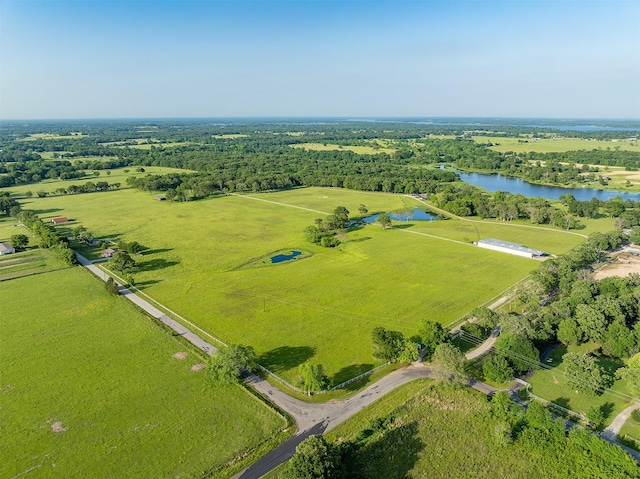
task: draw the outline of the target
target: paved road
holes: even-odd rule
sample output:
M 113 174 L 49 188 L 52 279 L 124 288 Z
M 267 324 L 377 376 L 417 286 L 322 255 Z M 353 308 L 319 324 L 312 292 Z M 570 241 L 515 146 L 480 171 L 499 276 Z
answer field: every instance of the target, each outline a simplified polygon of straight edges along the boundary
M 426 378 L 432 376 L 432 369 L 420 363 L 413 363 L 407 367 L 393 372 L 354 396 L 346 400 L 337 402 L 319 404 L 307 403 L 291 397 L 271 385 L 266 381 L 254 375 L 248 378 L 247 382 L 290 414 L 296 420 L 297 430 L 294 436 L 260 459 L 250 467 L 235 475 L 232 479 L 258 479 L 280 464 L 292 457 L 298 444 L 311 434 L 321 434 L 329 431 L 392 390 L 408 382 L 421 378 Z
M 475 359 L 481 356 L 487 352 L 492 348 L 500 333 L 500 326 L 496 326 L 493 330 L 490 336 L 480 345 L 466 354 L 466 359 L 471 360 Z
M 640 408 L 640 403 L 634 402 L 635 403 L 625 409 L 615 417 L 608 427 L 603 430 L 600 436 L 610 441 L 617 440 L 617 436 L 625 423 L 631 415 L 634 410 Z
M 169 327 L 177 333 L 200 349 L 210 355 L 217 349 L 214 346 L 201 338 L 190 330 L 168 316 L 145 300 L 136 295 L 136 294 L 116 281 L 118 284 L 118 289 L 120 294 L 157 319 Z M 79 263 L 104 281 L 106 281 L 109 277 L 104 271 L 81 255 L 76 253 Z

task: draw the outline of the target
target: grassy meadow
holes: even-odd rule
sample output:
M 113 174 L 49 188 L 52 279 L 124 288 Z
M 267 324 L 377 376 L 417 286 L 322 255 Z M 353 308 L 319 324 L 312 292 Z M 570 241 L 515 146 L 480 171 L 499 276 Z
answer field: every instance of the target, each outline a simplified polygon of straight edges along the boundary
M 213 477 L 230 477 L 236 469 L 224 467 L 256 446 L 274 444 L 285 421 L 239 386 L 211 386 L 204 370 L 198 370 L 204 359 L 137 311 L 122 298 L 108 295 L 101 283 L 85 270 L 77 267 L 0 283 L 3 298 L 0 343 L 0 362 L 3 366 L 0 393 L 3 421 L 3 459 L 0 463 L 0 477 L 12 478 L 24 475 L 29 478 L 74 477 L 201 478 L 208 471 L 216 471 Z
M 533 152 L 547 153 L 550 152 L 561 152 L 579 150 L 609 149 L 613 150 L 617 148 L 621 150 L 634 151 L 640 151 L 640 145 L 637 141 L 623 140 L 602 140 L 575 138 L 565 138 L 561 137 L 553 138 L 539 138 L 535 140 L 531 137 L 524 138 L 506 137 L 472 136 L 473 140 L 477 143 L 482 144 L 492 143 L 491 149 L 501 152 L 505 152 L 512 151 L 516 153 Z
M 119 168 L 107 170 L 99 170 L 100 174 L 96 177 L 92 172 L 88 171 L 86 177 L 67 180 L 51 179 L 47 179 L 35 184 L 26 184 L 10 187 L 12 188 L 3 188 L 18 196 L 24 197 L 26 193 L 30 191 L 35 198 L 38 191 L 44 191 L 52 195 L 56 194 L 55 191 L 59 188 L 66 188 L 72 185 L 80 185 L 91 182 L 105 181 L 110 184 L 119 183 L 121 184 L 120 188 L 128 188 L 126 181 L 128 177 L 142 177 L 150 174 L 157 175 L 162 175 L 170 173 L 190 172 L 190 170 L 172 168 L 149 166 L 144 166 L 144 172 L 135 171 L 138 167 Z
M 544 363 L 551 367 L 536 372 L 529 381 L 531 385 L 531 392 L 541 397 L 573 411 L 584 415 L 591 406 L 600 407 L 605 412 L 606 418 L 605 423 L 607 424 L 618 414 L 632 403 L 634 399 L 626 387 L 625 382 L 619 379 L 614 382 L 612 386 L 599 396 L 590 396 L 576 391 L 567 386 L 565 380 L 565 371 L 562 361 L 562 356 L 568 352 L 585 353 L 594 349 L 598 346 L 590 342 L 579 346 L 558 346 L 550 355 L 551 362 Z M 625 365 L 621 361 L 603 357 L 599 357 L 598 362 L 609 374 L 613 375 L 616 369 Z
M 476 239 L 474 224 L 457 220 L 399 223 L 395 229 L 384 230 L 373 224 L 353 229 L 337 249 L 325 249 L 307 242 L 302 231 L 340 204 L 357 213 L 358 204 L 364 203 L 370 212 L 391 211 L 420 205 L 415 199 L 406 196 L 325 188 L 306 188 L 273 193 L 221 197 L 185 203 L 155 202 L 152 194 L 131 189 L 100 193 L 25 199 L 22 207 L 33 210 L 44 219 L 64 215 L 74 220 L 59 228 L 66 232 L 80 224 L 88 228 L 97 238 L 140 242 L 147 249 L 135 258 L 141 270 L 135 274 L 136 283 L 147 294 L 225 342 L 251 344 L 259 354 L 261 363 L 295 384 L 298 366 L 305 362 L 322 363 L 335 385 L 379 364 L 372 358 L 370 334 L 378 326 L 401 331 L 408 337 L 416 334 L 419 320 L 426 317 L 448 324 L 499 294 L 539 266 L 536 261 L 473 247 L 470 242 Z M 516 227 L 510 224 L 479 224 L 482 236 L 501 238 L 559 254 L 578 244 L 583 238 L 558 231 Z M 306 254 L 295 261 L 257 268 L 246 267 L 278 252 L 300 250 Z
M 327 188 L 311 188 L 249 197 L 231 196 L 186 203 L 155 202 L 152 194 L 131 190 L 24 200 L 24 207 L 36 211 L 44 219 L 63 214 L 75 220 L 62 227 L 64 231 L 82 223 L 99 238 L 139 242 L 149 249 L 136 258 L 141 270 L 134 277 L 144 292 L 226 342 L 253 344 L 264 365 L 296 382 L 298 365 L 306 361 L 322 363 L 336 384 L 376 365 L 371 356 L 370 331 L 379 325 L 414 335 L 421 317 L 429 317 L 446 324 L 481 304 L 523 277 L 538 265 L 535 261 L 396 230 L 383 230 L 373 224 L 350 232 L 346 242 L 337 249 L 325 249 L 308 243 L 302 234 L 305 227 L 337 205 L 345 205 L 353 212 L 363 202 L 373 211 L 399 209 L 412 199 L 400 196 L 365 193 Z M 303 250 L 312 254 L 299 260 L 260 268 L 238 268 L 271 253 L 286 250 Z
M 302 148 L 309 150 L 319 151 L 342 150 L 347 150 L 359 154 L 368 154 L 373 155 L 381 153 L 391 154 L 395 153 L 396 149 L 382 146 L 375 147 L 371 146 L 345 146 L 327 143 L 328 144 L 320 143 L 303 143 L 299 144 L 290 145 L 291 147 Z
M 360 445 L 356 454 L 359 476 L 371 479 L 438 478 L 507 479 L 525 477 L 564 478 L 608 478 L 639 477 L 636 463 L 613 445 L 599 443 L 594 453 L 569 440 L 552 439 L 547 431 L 527 431 L 519 433 L 511 443 L 499 444 L 495 438 L 498 422 L 491 414 L 489 404 L 485 396 L 468 388 L 454 389 L 433 384 L 432 380 L 417 380 L 394 390 L 325 435 L 327 441 L 337 444 L 347 441 L 356 441 Z M 286 463 L 268 475 L 267 479 L 285 479 Z

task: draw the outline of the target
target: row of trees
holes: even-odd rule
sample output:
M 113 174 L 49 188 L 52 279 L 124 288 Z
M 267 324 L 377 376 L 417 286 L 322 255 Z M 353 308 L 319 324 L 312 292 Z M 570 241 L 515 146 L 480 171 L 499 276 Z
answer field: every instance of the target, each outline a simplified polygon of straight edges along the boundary
M 36 214 L 31 211 L 23 210 L 16 213 L 16 218 L 32 232 L 39 240 L 40 247 L 50 249 L 54 252 L 59 259 L 69 265 L 73 265 L 77 264 L 77 259 L 73 251 L 69 248 L 67 239 L 58 233 L 55 227 L 48 223 L 43 222 Z
M 437 193 L 431 195 L 430 200 L 434 205 L 459 216 L 478 216 L 482 218 L 494 218 L 505 221 L 511 221 L 519 219 L 528 219 L 534 224 L 549 224 L 566 229 L 575 229 L 581 226 L 579 222 L 574 216 L 554 207 L 545 199 L 534 197 L 529 198 L 519 194 L 513 194 L 500 191 L 490 195 L 473 186 L 444 185 Z

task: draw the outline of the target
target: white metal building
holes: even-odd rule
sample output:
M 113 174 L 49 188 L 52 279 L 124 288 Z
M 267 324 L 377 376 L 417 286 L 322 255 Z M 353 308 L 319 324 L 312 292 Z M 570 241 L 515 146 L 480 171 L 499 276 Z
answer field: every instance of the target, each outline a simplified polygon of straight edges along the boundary
M 544 251 L 532 249 L 519 244 L 490 238 L 480 240 L 476 243 L 479 247 L 492 250 L 506 253 L 529 258 L 540 258 L 550 255 Z
M 2 242 L 1 244 L 0 242 L 0 255 L 10 254 L 15 253 L 15 248 L 9 244 L 7 243 Z

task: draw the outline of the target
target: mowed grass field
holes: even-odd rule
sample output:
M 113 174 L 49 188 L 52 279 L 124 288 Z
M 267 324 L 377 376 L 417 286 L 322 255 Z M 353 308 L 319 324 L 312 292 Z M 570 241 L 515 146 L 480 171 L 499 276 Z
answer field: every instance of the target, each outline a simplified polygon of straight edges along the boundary
M 553 361 L 546 363 L 550 368 L 537 371 L 529 381 L 532 393 L 566 408 L 584 415 L 591 406 L 603 408 L 606 418 L 605 423 L 609 424 L 612 419 L 635 401 L 622 379 L 618 379 L 602 394 L 598 396 L 589 396 L 572 389 L 566 384 L 565 375 L 565 368 L 562 362 L 562 356 L 568 352 L 573 352 L 584 354 L 598 347 L 594 342 L 577 346 L 568 346 L 560 345 L 548 357 Z M 623 362 L 600 356 L 597 363 L 613 376 L 617 368 L 624 366 Z
M 512 151 L 517 153 L 528 152 L 538 152 L 542 153 L 553 152 L 561 152 L 578 150 L 609 149 L 613 150 L 617 148 L 621 150 L 634 151 L 640 151 L 640 145 L 637 141 L 623 140 L 602 140 L 575 138 L 539 138 L 535 140 L 532 138 L 514 138 L 502 137 L 472 136 L 473 140 L 477 143 L 482 144 L 492 143 L 491 149 L 501 152 L 505 152 Z
M 101 283 L 85 270 L 77 267 L 0 283 L 2 303 L 0 346 L 3 459 L 0 463 L 0 477 L 11 478 L 23 476 L 31 478 L 66 477 L 202 478 L 207 471 L 218 470 L 213 477 L 229 477 L 234 473 L 223 466 L 278 434 L 285 421 L 239 386 L 209 385 L 205 370 L 195 371 L 190 369 L 204 360 L 129 305 L 125 299 L 108 295 Z M 182 360 L 172 356 L 179 352 L 186 353 Z
M 398 229 L 384 230 L 374 225 L 356 228 L 337 249 L 326 249 L 310 244 L 303 235 L 304 228 L 342 204 L 355 213 L 359 204 L 365 204 L 370 212 L 395 210 L 419 204 L 414 199 L 398 195 L 367 193 L 331 188 L 308 188 L 275 193 L 224 197 L 185 203 L 156 202 L 152 194 L 131 190 L 25 200 L 23 207 L 40 213 L 43 219 L 63 215 L 75 219 L 64 228 L 83 224 L 97 237 L 138 242 L 149 249 L 135 258 L 141 270 L 135 274 L 136 282 L 144 292 L 227 343 L 245 343 L 254 346 L 263 364 L 295 384 L 298 366 L 303 362 L 322 363 L 335 385 L 377 364 L 372 358 L 371 331 L 378 326 L 401 331 L 407 336 L 416 335 L 418 322 L 425 317 L 447 324 L 494 297 L 539 266 L 536 261 L 423 235 L 406 233 L 430 227 L 439 228 L 438 237 L 468 235 L 456 231 L 458 220 L 443 221 L 440 225 L 400 225 Z M 510 226 L 491 225 L 490 236 L 512 241 L 520 240 L 529 246 L 562 253 L 581 239 L 558 231 L 531 231 L 536 241 L 525 241 L 524 232 Z M 306 258 L 269 267 L 239 268 L 256 259 L 281 250 L 301 250 L 311 254 Z

